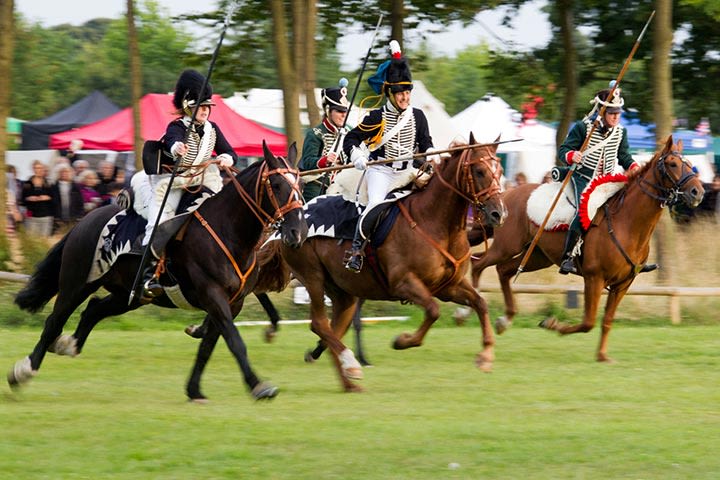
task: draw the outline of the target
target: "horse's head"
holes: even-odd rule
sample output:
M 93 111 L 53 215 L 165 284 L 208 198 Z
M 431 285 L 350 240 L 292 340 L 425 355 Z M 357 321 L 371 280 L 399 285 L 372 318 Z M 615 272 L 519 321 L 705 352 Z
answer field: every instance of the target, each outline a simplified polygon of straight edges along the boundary
M 507 210 L 500 196 L 501 191 L 500 180 L 502 169 L 500 161 L 496 155 L 498 144 L 470 147 L 454 152 L 451 158 L 447 160 L 444 170 L 455 171 L 454 186 L 448 185 L 469 202 L 474 211 L 475 218 L 485 218 L 484 223 L 489 226 L 501 226 L 507 216 Z M 476 144 L 472 131 L 470 135 L 469 145 Z
M 307 237 L 308 228 L 304 216 L 299 173 L 294 167 L 297 154 L 297 148 L 295 142 L 290 146 L 287 159 L 273 155 L 268 148 L 265 142 L 263 142 L 264 162 L 258 181 L 256 192 L 260 207 L 270 217 L 272 226 L 280 229 L 282 241 L 288 246 L 296 248 L 300 247 Z M 264 190 L 260 189 L 264 185 Z
M 697 207 L 702 200 L 705 192 L 701 181 L 691 163 L 682 156 L 683 143 L 681 139 L 677 144 L 673 144 L 673 137 L 669 136 L 662 150 L 655 154 L 648 167 L 652 172 L 652 180 L 643 179 L 642 182 L 651 186 L 659 193 L 658 198 L 662 203 L 671 207 L 680 201 L 691 208 Z

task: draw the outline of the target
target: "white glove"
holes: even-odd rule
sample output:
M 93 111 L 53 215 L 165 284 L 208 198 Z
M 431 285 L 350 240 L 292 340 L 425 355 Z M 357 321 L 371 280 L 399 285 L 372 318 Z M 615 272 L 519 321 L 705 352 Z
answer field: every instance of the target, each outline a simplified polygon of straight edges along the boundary
M 441 155 L 439 154 L 431 153 L 436 151 L 438 150 L 432 147 L 431 147 L 426 150 L 426 160 L 432 162 L 436 165 L 439 165 L 441 162 Z
M 170 152 L 172 155 L 176 157 L 181 156 L 181 157 L 185 155 L 187 151 L 187 146 L 184 142 L 176 141 L 171 148 Z
M 364 170 L 367 168 L 368 158 L 366 153 L 361 149 L 357 147 L 353 147 L 351 154 L 350 159 L 356 169 L 360 170 Z
M 330 152 L 326 155 L 327 161 L 330 165 L 335 165 L 338 159 L 338 156 L 336 152 Z
M 574 163 L 578 164 L 582 162 L 583 152 L 579 151 L 575 150 L 577 151 L 572 151 L 567 153 L 568 160 L 567 164 L 571 164 Z
M 221 154 L 217 156 L 217 160 L 219 161 L 219 165 L 222 167 L 230 167 L 234 165 L 234 162 L 232 158 L 229 154 Z

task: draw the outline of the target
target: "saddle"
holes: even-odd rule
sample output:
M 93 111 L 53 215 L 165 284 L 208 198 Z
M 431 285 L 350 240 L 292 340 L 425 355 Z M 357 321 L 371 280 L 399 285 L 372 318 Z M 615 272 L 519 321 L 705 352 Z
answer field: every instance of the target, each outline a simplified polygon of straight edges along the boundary
M 91 268 L 87 281 L 91 282 L 98 279 L 108 272 L 121 255 L 143 255 L 143 248 L 141 242 L 144 235 L 147 219 L 137 212 L 133 202 L 124 202 L 118 211 L 107 221 L 100 234 Z M 201 191 L 194 193 L 188 192 L 184 194 L 178 207 L 179 214 L 159 224 L 155 232 L 150 252 L 157 258 L 161 257 L 165 247 L 170 240 L 177 237 L 190 218 L 192 211 L 198 208 L 203 201 L 210 197 L 209 191 Z M 125 193 L 124 197 L 133 199 L 134 195 L 131 191 Z

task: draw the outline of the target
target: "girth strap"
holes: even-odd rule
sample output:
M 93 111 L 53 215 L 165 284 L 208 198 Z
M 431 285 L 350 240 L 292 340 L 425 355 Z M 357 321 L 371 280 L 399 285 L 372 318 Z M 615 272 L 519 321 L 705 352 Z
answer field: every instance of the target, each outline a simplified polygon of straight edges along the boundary
M 238 290 L 230 299 L 228 303 L 232 304 L 242 292 L 245 286 L 247 279 L 255 267 L 257 258 L 254 248 L 252 251 L 252 262 L 247 271 L 243 273 L 232 255 L 224 243 L 200 213 L 196 209 L 193 213 L 201 224 L 210 234 L 228 258 L 240 280 L 240 285 Z
M 424 231 L 419 226 L 412 218 L 404 204 L 399 201 L 397 204 L 401 212 L 408 222 L 411 228 L 414 229 L 449 261 L 453 265 L 454 273 L 438 287 L 430 292 L 434 294 L 440 291 L 450 283 L 457 273 L 462 263 L 467 261 L 471 254 L 470 248 L 460 259 L 456 259 L 446 250 Z

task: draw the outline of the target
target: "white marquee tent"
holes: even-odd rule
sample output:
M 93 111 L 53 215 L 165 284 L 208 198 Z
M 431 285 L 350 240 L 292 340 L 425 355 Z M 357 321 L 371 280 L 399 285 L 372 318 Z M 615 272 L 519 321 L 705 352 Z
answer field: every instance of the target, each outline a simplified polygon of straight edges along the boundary
M 529 182 L 542 182 L 543 176 L 554 166 L 556 154 L 555 135 L 556 130 L 535 120 L 521 122 L 521 114 L 499 97 L 488 94 L 454 116 L 452 120 L 457 130 L 468 136 L 467 131 L 472 131 L 476 140 L 482 142 L 494 142 L 499 135 L 501 141 L 506 140 L 522 139 L 522 141 L 501 144 L 497 152 L 507 154 L 507 158 L 505 174 L 508 179 L 514 178 L 515 173 L 524 172 Z

